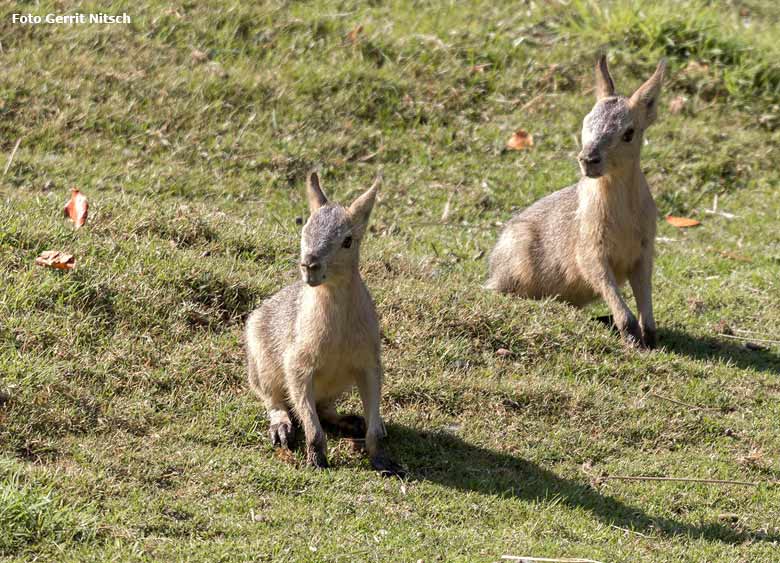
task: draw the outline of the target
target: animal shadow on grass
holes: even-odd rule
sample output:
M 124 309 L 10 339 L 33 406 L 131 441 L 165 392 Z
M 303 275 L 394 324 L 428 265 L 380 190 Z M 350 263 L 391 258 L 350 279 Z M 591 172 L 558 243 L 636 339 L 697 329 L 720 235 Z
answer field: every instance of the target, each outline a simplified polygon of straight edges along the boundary
M 742 343 L 724 342 L 721 338 L 694 336 L 676 329 L 658 329 L 659 345 L 670 351 L 704 361 L 717 361 L 730 362 L 742 369 L 754 369 L 758 371 L 780 374 L 780 356 L 765 348 L 749 349 Z
M 752 349 L 746 347 L 745 343 L 729 342 L 713 337 L 695 336 L 683 331 L 672 328 L 659 328 L 657 333 L 658 339 L 658 347 L 679 354 L 695 359 L 709 362 L 716 361 L 730 362 L 741 369 L 749 369 L 776 374 L 780 374 L 780 356 L 765 348 L 759 347 Z M 611 315 L 604 315 L 592 319 L 612 329 L 617 334 L 619 334 L 614 326 Z
M 731 543 L 741 543 L 747 541 L 780 541 L 780 534 L 740 530 L 736 530 L 718 523 L 688 524 L 664 517 L 650 516 L 638 508 L 627 505 L 612 497 L 599 492 L 587 483 L 563 478 L 529 461 L 472 445 L 451 434 L 420 431 L 407 427 L 389 424 L 388 428 L 394 456 L 405 464 L 408 470 L 407 477 L 411 480 L 432 482 L 463 491 L 470 491 L 528 502 L 558 501 L 566 507 L 585 509 L 601 522 L 642 533 L 659 532 L 664 535 L 686 537 Z

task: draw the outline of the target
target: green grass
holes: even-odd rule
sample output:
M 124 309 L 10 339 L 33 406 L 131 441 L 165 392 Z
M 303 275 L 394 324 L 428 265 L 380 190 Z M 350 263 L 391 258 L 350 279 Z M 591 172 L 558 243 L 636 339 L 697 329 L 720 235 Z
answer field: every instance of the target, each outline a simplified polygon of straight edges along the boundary
M 606 480 L 607 475 L 663 475 L 770 482 L 780 480 L 780 350 L 775 343 L 754 351 L 720 334 L 780 339 L 780 131 L 780 10 L 769 0 L 738 2 L 468 2 L 448 4 L 399 0 L 369 2 L 28 3 L 0 8 L 3 78 L 0 82 L 0 167 L 20 138 L 22 142 L 0 187 L 0 559 L 11 561 L 497 561 L 502 554 L 589 558 L 604 561 L 774 561 L 780 544 L 780 486 L 747 487 Z M 290 461 L 275 457 L 268 442 L 266 415 L 245 384 L 241 335 L 243 321 L 255 305 L 294 278 L 305 173 L 316 166 L 333 199 L 348 202 L 382 170 L 385 180 L 361 266 L 380 313 L 387 380 L 383 403 L 392 454 L 410 470 L 407 482 L 381 479 L 346 442 L 330 440 L 331 471 L 306 470 L 300 451 Z M 700 228 L 680 232 L 659 219 L 654 299 L 662 349 L 648 354 L 628 349 L 592 318 L 607 311 L 602 304 L 580 311 L 553 301 L 533 302 L 483 292 L 487 254 L 501 225 L 514 210 L 575 181 L 578 127 L 592 104 L 592 64 L 607 49 L 619 91 L 627 94 L 649 75 L 662 55 L 671 63 L 659 121 L 649 133 L 642 161 L 661 213 L 685 214 L 703 220 Z M 129 12 L 129 26 L 14 26 L 11 12 L 73 12 Z M 90 221 L 77 232 L 59 214 L 73 184 L 91 199 Z M 77 270 L 63 273 L 33 266 L 35 255 L 50 248 L 75 254 Z M 503 143 L 521 126 L 534 134 L 533 150 L 506 153 Z M 688 99 L 684 111 L 671 115 L 667 103 L 678 95 Z M 733 219 L 705 213 L 715 197 Z M 364 27 L 354 45 L 345 36 L 359 25 Z M 357 410 L 359 400 L 351 395 L 342 409 Z

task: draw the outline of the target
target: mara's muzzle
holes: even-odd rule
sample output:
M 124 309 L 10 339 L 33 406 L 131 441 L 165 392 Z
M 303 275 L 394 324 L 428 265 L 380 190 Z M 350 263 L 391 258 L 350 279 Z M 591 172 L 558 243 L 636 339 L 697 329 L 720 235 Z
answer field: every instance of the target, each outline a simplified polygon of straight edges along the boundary
M 582 173 L 589 178 L 597 178 L 603 175 L 604 171 L 604 160 L 598 151 L 583 151 L 577 156 Z
M 324 272 L 324 268 L 320 262 L 311 256 L 305 256 L 301 263 L 300 267 L 303 281 L 310 286 L 315 287 L 321 284 L 325 278 Z

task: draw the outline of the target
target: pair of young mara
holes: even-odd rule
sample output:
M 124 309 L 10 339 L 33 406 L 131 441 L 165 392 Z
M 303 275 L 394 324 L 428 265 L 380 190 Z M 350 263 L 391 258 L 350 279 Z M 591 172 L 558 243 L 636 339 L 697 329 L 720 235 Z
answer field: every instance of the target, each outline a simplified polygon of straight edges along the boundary
M 250 388 L 265 402 L 270 420 L 270 437 L 274 446 L 287 448 L 293 444 L 296 422 L 303 426 L 308 464 L 327 468 L 325 429 L 365 440 L 372 466 L 386 476 L 403 474 L 402 468 L 387 457 L 380 444 L 386 433 L 380 413 L 382 370 L 377 312 L 358 270 L 359 251 L 378 190 L 378 181 L 347 208 L 329 202 L 321 189 L 317 175 L 313 172 L 306 181 L 310 215 L 301 235 L 301 280 L 277 292 L 249 316 L 245 334 Z M 600 296 L 607 302 L 620 333 L 632 345 L 651 348 L 656 344 L 651 294 L 656 207 L 638 162 L 645 130 L 655 120 L 665 65 L 662 60 L 652 77 L 628 99 L 617 94 L 603 55 L 596 65 L 596 104 L 583 121 L 582 148 L 578 158 L 583 176 L 577 184 L 547 196 L 509 220 L 490 257 L 488 289 L 532 298 L 557 297 L 580 307 Z M 334 402 L 353 385 L 358 386 L 365 417 L 337 414 Z M 620 294 L 620 286 L 629 279 L 639 310 L 638 322 Z

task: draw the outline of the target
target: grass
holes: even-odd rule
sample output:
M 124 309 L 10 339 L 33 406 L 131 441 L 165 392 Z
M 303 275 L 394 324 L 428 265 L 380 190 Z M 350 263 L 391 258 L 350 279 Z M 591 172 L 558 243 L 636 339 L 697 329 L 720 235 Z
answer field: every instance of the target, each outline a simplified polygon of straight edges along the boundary
M 0 85 L 0 155 L 20 147 L 2 180 L 3 212 L 0 217 L 0 556 L 6 561 L 497 561 L 502 554 L 589 558 L 604 561 L 775 561 L 780 537 L 780 488 L 611 481 L 607 475 L 692 476 L 768 483 L 780 479 L 780 351 L 776 343 L 752 350 L 721 333 L 777 340 L 780 314 L 779 154 L 780 10 L 770 1 L 620 3 L 394 2 L 129 3 L 43 2 L 0 7 L 4 75 Z M 385 181 L 361 267 L 381 314 L 387 383 L 383 404 L 393 455 L 409 469 L 408 481 L 382 480 L 346 442 L 330 440 L 331 471 L 306 470 L 300 451 L 288 460 L 272 454 L 264 413 L 245 385 L 241 336 L 243 321 L 255 305 L 294 278 L 305 173 L 318 166 L 326 191 L 342 202 L 355 197 L 382 168 Z M 592 65 L 599 50 L 607 50 L 619 90 L 627 93 L 649 75 L 662 55 L 671 63 L 659 121 L 649 133 L 642 160 L 661 213 L 700 218 L 703 227 L 680 232 L 660 220 L 654 298 L 662 348 L 652 353 L 633 352 L 591 318 L 607 312 L 602 304 L 580 311 L 553 301 L 524 301 L 484 292 L 485 256 L 511 212 L 578 178 L 574 157 L 581 120 L 592 104 Z M 130 13 L 128 26 L 15 26 L 11 12 L 69 12 Z M 73 184 L 91 198 L 87 227 L 74 232 L 59 214 Z M 77 270 L 63 273 L 33 266 L 37 253 L 58 248 L 76 255 Z M 506 153 L 503 143 L 520 126 L 534 134 L 533 150 Z M 715 197 L 733 219 L 705 213 Z M 678 115 L 667 110 L 677 95 L 688 100 Z M 352 395 L 342 409 L 359 408 Z

